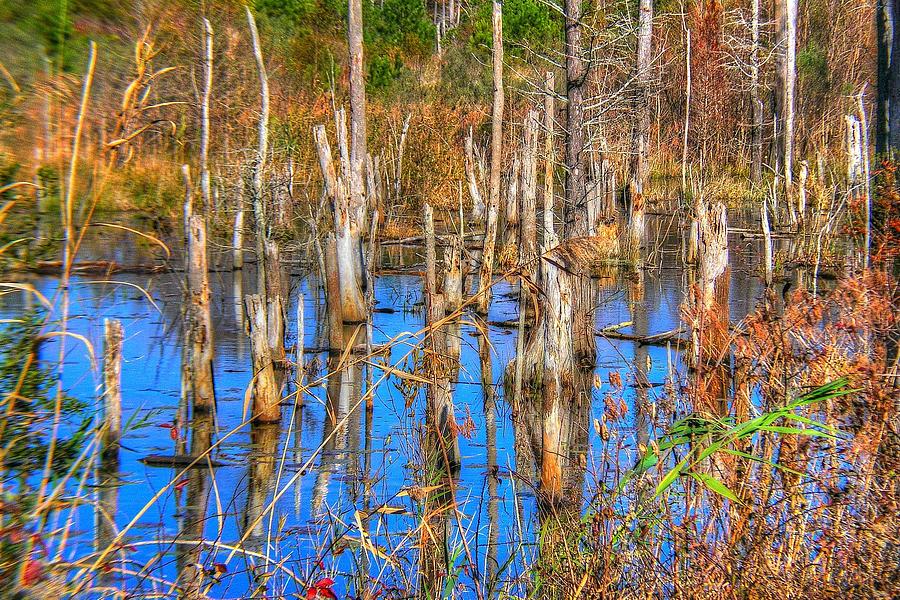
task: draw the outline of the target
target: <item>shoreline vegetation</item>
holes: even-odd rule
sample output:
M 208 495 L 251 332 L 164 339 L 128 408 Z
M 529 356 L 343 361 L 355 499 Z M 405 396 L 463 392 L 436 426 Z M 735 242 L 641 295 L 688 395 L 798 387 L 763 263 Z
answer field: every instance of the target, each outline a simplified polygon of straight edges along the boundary
M 900 596 L 900 187 L 896 175 L 900 138 L 900 9 L 881 1 L 623 0 L 550 3 L 534 0 L 11 1 L 0 8 L 0 594 L 12 598 L 552 598 L 890 598 Z M 665 299 L 674 317 L 661 316 L 663 272 L 671 273 Z M 132 308 L 153 313 L 157 336 Z M 139 386 L 155 395 L 147 402 L 130 397 Z M 149 388 L 134 365 L 156 377 Z

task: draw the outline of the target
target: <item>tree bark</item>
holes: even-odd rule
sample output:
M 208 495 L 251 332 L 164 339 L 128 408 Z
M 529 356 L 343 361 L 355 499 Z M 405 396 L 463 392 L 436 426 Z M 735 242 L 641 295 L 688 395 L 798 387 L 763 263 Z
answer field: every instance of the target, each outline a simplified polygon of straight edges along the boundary
M 208 18 L 203 18 L 204 34 L 203 57 L 201 62 L 204 72 L 201 107 L 201 133 L 199 159 L 200 182 L 202 201 L 202 209 L 205 215 L 211 206 L 210 191 L 210 177 L 208 165 L 208 161 L 210 130 L 210 102 L 213 80 L 213 31 Z
M 364 206 L 365 188 L 365 171 L 367 152 L 366 104 L 363 42 L 362 0 L 348 0 L 348 28 L 347 33 L 349 52 L 350 127 L 350 175 L 349 180 L 351 200 L 351 205 L 358 208 Z M 364 222 L 360 221 L 359 226 L 364 228 Z
M 504 106 L 502 8 L 501 0 L 493 0 L 492 7 L 493 48 L 492 53 L 493 91 L 491 142 L 491 158 L 489 188 L 489 199 L 479 281 L 479 293 L 476 305 L 477 312 L 484 315 L 488 313 L 492 295 L 491 290 L 494 256 L 497 233 L 497 223 L 500 200 L 500 182 L 502 170 L 502 134 Z
M 752 0 L 751 34 L 750 73 L 750 98 L 752 115 L 751 126 L 751 183 L 756 186 L 762 181 L 762 166 L 763 144 L 762 140 L 763 118 L 763 108 L 760 91 L 760 22 L 761 0 Z
M 246 296 L 245 303 L 249 327 L 254 378 L 253 383 L 254 390 L 253 397 L 253 420 L 262 423 L 276 422 L 280 421 L 280 395 L 275 376 L 268 338 L 267 311 L 259 294 Z
M 566 0 L 565 8 L 566 36 L 565 45 L 566 51 L 567 107 L 566 148 L 566 179 L 563 240 L 589 235 L 590 221 L 586 195 L 584 155 L 585 145 L 584 112 L 584 87 L 587 76 L 582 57 L 582 3 L 578 0 Z M 575 330 L 573 334 L 575 359 L 578 365 L 592 365 L 596 362 L 594 329 L 592 320 L 593 284 L 589 277 L 579 277 L 570 283 L 574 296 L 572 302 L 574 313 L 572 319 Z
M 338 264 L 336 244 L 333 234 L 329 234 L 326 240 L 325 249 L 326 304 L 328 317 L 329 349 L 333 351 L 338 351 L 344 348 L 343 337 L 343 322 L 341 314 L 340 289 L 340 280 L 338 272 Z
M 120 321 L 112 319 L 104 319 L 103 398 L 103 421 L 102 450 L 105 455 L 113 454 L 117 455 L 121 431 L 122 402 L 121 387 L 122 347 L 124 332 Z
M 340 285 L 340 303 L 342 319 L 344 323 L 357 323 L 366 321 L 367 315 L 363 290 L 363 270 L 361 228 L 361 222 L 364 211 L 364 205 L 355 204 L 348 185 L 351 176 L 347 148 L 345 115 L 342 109 L 336 114 L 337 136 L 341 157 L 341 168 L 340 175 L 336 172 L 324 125 L 315 126 L 314 134 L 327 197 L 331 199 L 333 209 L 335 236 L 337 248 L 338 274 Z
M 652 35 L 653 5 L 652 0 L 640 0 L 637 47 L 635 109 L 635 123 L 633 128 L 628 192 L 629 210 L 628 214 L 627 237 L 625 246 L 629 259 L 639 266 L 644 243 L 645 229 L 644 219 L 645 205 L 644 199 L 646 183 L 649 175 L 649 139 L 651 120 L 651 108 L 649 103 L 652 54 Z
M 541 250 L 543 254 L 558 243 L 555 233 L 554 222 L 554 172 L 555 168 L 554 145 L 554 120 L 555 112 L 554 103 L 555 85 L 553 72 L 547 71 L 545 80 L 544 101 L 544 167 L 543 220 L 543 229 Z
M 529 277 L 533 279 L 536 272 L 537 242 L 537 162 L 539 119 L 537 110 L 530 110 L 526 118 L 522 164 L 522 187 L 520 225 L 520 231 L 518 243 L 519 253 L 519 262 Z
M 257 260 L 257 274 L 258 282 L 257 289 L 262 298 L 265 306 L 266 274 L 264 257 L 268 223 L 266 207 L 264 196 L 264 172 L 268 151 L 269 89 L 268 80 L 255 19 L 248 5 L 246 11 L 251 37 L 253 52 L 257 68 L 260 86 L 260 116 L 258 126 L 257 154 L 253 166 L 251 178 L 251 184 L 252 204 L 254 211 Z
M 188 220 L 186 227 L 186 255 L 187 303 L 185 336 L 189 358 L 192 398 L 194 410 L 212 410 L 215 403 L 213 377 L 213 333 L 210 309 L 210 291 L 208 274 L 206 221 L 203 213 L 195 214 L 192 207 L 192 187 L 188 165 L 183 165 L 182 170 L 186 192 L 184 212 Z
M 473 221 L 478 222 L 482 221 L 485 217 L 485 207 L 483 197 L 476 172 L 476 161 L 474 152 L 474 148 L 472 128 L 470 126 L 465 142 L 465 168 L 469 193 L 473 204 L 472 211 Z

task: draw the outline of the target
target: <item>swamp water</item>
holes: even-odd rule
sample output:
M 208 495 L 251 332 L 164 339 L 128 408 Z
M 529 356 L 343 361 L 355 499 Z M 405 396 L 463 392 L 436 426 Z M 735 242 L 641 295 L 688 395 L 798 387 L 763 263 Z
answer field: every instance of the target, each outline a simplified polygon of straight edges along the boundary
M 305 390 L 298 405 L 290 369 L 280 427 L 244 424 L 252 375 L 249 344 L 242 320 L 242 298 L 253 289 L 256 278 L 251 265 L 243 273 L 220 270 L 211 273 L 217 407 L 215 423 L 194 425 L 211 428 L 213 468 L 195 468 L 179 478 L 180 468 L 147 466 L 141 458 L 182 453 L 199 433 L 186 423 L 180 430 L 182 274 L 74 276 L 70 291 L 69 331 L 87 337 L 101 357 L 104 318 L 120 319 L 124 328 L 122 387 L 124 429 L 118 465 L 96 460 L 93 475 L 86 483 L 96 503 L 74 509 L 70 538 L 62 553 L 63 560 L 89 556 L 135 519 L 114 556 L 124 571 L 100 576 L 87 587 L 126 590 L 140 594 L 173 594 L 173 583 L 189 569 L 226 570 L 207 593 L 216 598 L 307 594 L 304 586 L 329 576 L 339 597 L 354 591 L 351 579 L 362 571 L 378 580 L 389 555 L 395 566 L 384 569 L 389 584 L 415 590 L 421 508 L 415 490 L 422 485 L 420 432 L 423 428 L 424 389 L 410 396 L 409 383 L 390 375 L 374 389 L 370 411 L 361 397 L 369 377 L 377 383 L 385 372 L 360 365 L 345 368 Z M 516 473 L 515 439 L 510 407 L 504 397 L 503 374 L 516 352 L 516 328 L 476 325 L 467 313 L 461 324 L 461 366 L 452 392 L 458 421 L 463 424 L 460 440 L 462 467 L 454 492 L 458 510 L 447 535 L 448 556 L 464 586 L 496 574 L 496 588 L 510 587 L 524 593 L 527 567 L 536 559 L 537 506 L 533 482 Z M 586 456 L 586 487 L 595 487 L 598 474 L 610 471 L 600 463 L 614 457 L 620 471 L 635 465 L 638 440 L 647 436 L 648 417 L 640 407 L 652 406 L 665 394 L 663 383 L 672 371 L 683 371 L 677 348 L 602 338 L 598 336 L 596 378 L 589 426 L 590 448 Z M 596 312 L 597 329 L 632 323 L 614 330 L 620 333 L 654 334 L 678 329 L 687 278 L 674 243 L 662 247 L 662 268 L 648 270 L 639 284 L 617 277 L 601 281 Z M 411 275 L 385 275 L 377 277 L 372 333 L 376 347 L 394 338 L 388 365 L 411 371 L 412 364 L 401 360 L 419 340 L 400 335 L 423 327 L 422 279 Z M 757 244 L 731 236 L 731 321 L 740 320 L 760 299 L 763 287 L 756 274 Z M 296 341 L 297 290 L 303 291 L 306 347 L 323 346 L 324 293 L 317 290 L 317 279 L 292 277 L 286 344 Z M 101 378 L 83 345 L 68 340 L 63 380 L 67 393 L 98 406 Z M 148 257 L 128 233 L 108 232 L 87 241 L 78 258 L 107 259 L 132 264 Z M 487 323 L 510 321 L 519 317 L 514 282 L 498 282 Z M 593 422 L 602 418 L 608 397 L 623 398 L 628 411 L 616 424 L 612 440 L 604 442 Z M 336 359 L 315 350 L 306 352 L 307 382 L 314 385 L 334 367 Z M 14 318 L 36 301 L 24 292 L 0 296 L 0 319 Z M 60 291 L 58 277 L 25 275 L 24 279 L 50 300 Z M 483 383 L 479 344 L 490 343 L 491 379 Z M 58 354 L 58 339 L 42 344 L 40 358 L 52 363 Z M 360 524 L 379 551 L 360 551 Z M 609 384 L 611 372 L 619 372 L 625 385 L 620 392 Z M 198 555 L 191 553 L 200 532 L 208 543 Z

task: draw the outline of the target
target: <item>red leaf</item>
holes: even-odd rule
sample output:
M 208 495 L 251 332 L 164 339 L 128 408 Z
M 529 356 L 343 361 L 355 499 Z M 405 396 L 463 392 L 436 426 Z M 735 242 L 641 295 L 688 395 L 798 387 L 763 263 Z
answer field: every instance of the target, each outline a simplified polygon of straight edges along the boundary
M 179 439 L 179 435 L 178 430 L 174 427 L 173 427 L 169 429 L 171 439 L 176 441 Z
M 157 425 L 158 427 L 167 429 L 171 429 L 174 427 L 173 424 L 169 423 L 161 423 Z
M 338 598 L 336 594 L 330 589 L 334 582 L 331 578 L 323 578 L 314 583 L 312 587 L 308 588 L 306 596 L 307 600 L 312 600 L 318 598 L 324 598 L 332 600 L 337 600 Z
M 29 560 L 26 564 L 23 571 L 23 583 L 26 588 L 33 585 L 42 579 L 43 575 L 43 566 L 38 562 L 34 560 Z
M 214 566 L 215 570 L 217 574 L 223 574 L 228 572 L 227 566 L 223 563 L 215 563 Z
M 189 482 L 189 478 L 186 478 L 174 484 L 174 489 L 181 491 Z

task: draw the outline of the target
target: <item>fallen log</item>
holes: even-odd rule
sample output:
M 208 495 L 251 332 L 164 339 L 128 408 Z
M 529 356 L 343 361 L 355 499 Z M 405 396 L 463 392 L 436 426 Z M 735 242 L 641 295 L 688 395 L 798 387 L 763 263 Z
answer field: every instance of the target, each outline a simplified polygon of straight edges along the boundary
M 155 467 L 170 468 L 174 467 L 183 468 L 188 467 L 195 468 L 222 467 L 225 463 L 206 457 L 202 457 L 187 455 L 149 455 L 139 460 L 144 464 L 151 467 Z
M 112 261 L 99 260 L 95 261 L 82 261 L 72 265 L 71 274 L 114 274 L 121 273 L 154 274 L 165 273 L 171 271 L 170 266 L 161 264 L 155 265 L 144 265 L 140 264 L 124 265 Z M 38 261 L 33 264 L 22 264 L 12 270 L 17 270 L 49 275 L 59 275 L 62 271 L 62 261 Z

